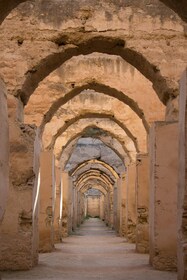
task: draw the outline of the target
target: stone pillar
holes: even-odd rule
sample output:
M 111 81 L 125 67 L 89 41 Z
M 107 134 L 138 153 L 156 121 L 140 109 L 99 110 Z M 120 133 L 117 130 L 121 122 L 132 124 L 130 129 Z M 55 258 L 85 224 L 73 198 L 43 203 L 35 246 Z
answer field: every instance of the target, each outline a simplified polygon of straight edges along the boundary
M 63 201 L 62 218 L 62 237 L 67 237 L 68 235 L 68 229 L 69 227 L 68 222 L 68 218 L 69 212 L 68 214 L 69 208 L 69 177 L 68 173 L 63 171 L 62 174 L 62 178 L 61 176 L 62 181 L 63 191 Z
M 95 217 L 99 217 L 100 215 L 100 196 L 96 195 L 88 195 L 87 199 L 88 201 L 88 215 L 94 218 Z
M 81 208 L 80 195 L 80 191 L 78 191 L 77 194 L 77 226 L 79 227 L 81 223 L 80 216 Z
M 31 268 L 36 264 L 37 260 L 36 254 L 33 251 L 33 235 L 35 232 L 32 216 L 33 212 L 33 202 L 35 191 L 34 192 L 35 180 L 35 175 L 33 170 L 34 154 L 35 129 L 30 126 L 24 125 L 12 120 L 9 121 L 10 143 L 10 162 L 9 193 L 4 218 L 0 226 L 0 270 L 26 270 Z
M 186 146 L 187 140 L 187 83 L 187 69 L 184 73 L 180 82 L 179 110 L 179 178 L 178 201 L 178 246 L 178 280 L 183 280 L 187 279 L 187 221 L 187 144 Z
M 122 174 L 121 177 L 121 206 L 120 223 L 120 236 L 126 236 L 127 230 L 127 183 L 126 178 L 127 178 L 126 174 Z
M 59 217 L 59 235 L 61 242 L 62 240 L 62 231 L 63 233 L 62 229 L 63 215 L 63 185 L 62 174 L 61 167 L 59 171 L 60 173 L 60 185 L 59 190 L 60 198 L 60 202 Z
M 150 262 L 156 269 L 165 270 L 176 270 L 176 264 L 177 260 L 176 256 L 177 250 L 177 190 L 178 164 L 178 123 L 155 122 L 150 131 L 150 146 L 149 150 L 150 154 L 150 207 L 149 211 L 150 233 Z
M 46 151 L 41 153 L 40 160 L 40 171 L 41 175 L 40 192 L 40 200 L 39 223 L 39 248 L 40 252 L 49 252 L 53 250 L 54 246 L 54 227 L 53 229 L 54 223 L 54 193 L 55 189 L 54 174 L 54 156 L 52 151 Z
M 104 220 L 104 201 L 105 197 L 103 193 L 100 197 L 100 219 L 103 220 Z
M 73 182 L 71 177 L 68 178 L 69 184 L 68 182 L 69 187 L 68 194 L 68 234 L 71 234 L 72 233 L 73 225 L 73 203 L 74 197 L 73 186 Z
M 86 194 L 84 194 L 84 207 L 85 205 L 84 210 L 84 217 L 87 218 L 88 216 L 88 198 Z
M 33 228 L 32 239 L 32 243 L 33 259 L 33 263 L 34 265 L 38 264 L 38 260 L 39 254 L 38 255 L 39 249 L 39 225 L 38 221 L 39 215 L 39 204 L 40 180 L 41 179 L 40 174 L 40 160 L 41 146 L 40 135 L 40 131 L 38 128 L 36 131 L 36 135 L 34 143 L 34 153 L 33 170 L 35 174 L 34 186 L 33 193 L 33 204 L 32 223 Z
M 60 210 L 61 192 L 61 171 L 57 166 L 55 169 L 56 173 L 56 177 L 55 175 L 56 181 L 56 198 L 55 203 L 54 220 L 54 243 L 59 243 L 61 241 L 60 224 Z
M 77 227 L 77 210 L 78 212 L 77 207 L 77 190 L 76 186 L 73 186 L 73 194 L 74 192 L 73 199 L 73 230 L 75 231 Z
M 117 184 L 116 182 L 114 186 L 113 197 L 113 227 L 117 232 L 117 209 L 118 199 L 117 195 L 118 197 L 117 190 L 118 192 L 117 188 Z
M 84 193 L 80 192 L 79 196 L 80 202 L 80 212 L 79 213 L 80 217 L 79 220 L 80 218 L 79 223 L 80 224 L 84 222 L 85 214 L 85 198 Z
M 136 172 L 137 176 L 136 189 L 137 198 L 136 202 L 137 214 L 136 237 L 136 251 L 140 253 L 148 253 L 149 251 L 149 225 L 148 221 L 149 205 L 149 158 L 147 154 L 139 154 L 137 155 L 136 166 Z
M 112 228 L 114 228 L 114 191 L 109 191 L 108 194 L 108 205 L 109 221 L 109 226 Z
M 136 222 L 137 218 L 136 211 L 136 165 L 137 164 L 133 163 L 132 164 L 128 166 L 127 171 L 127 218 L 126 222 L 127 226 L 127 233 L 126 235 L 129 242 L 133 242 L 133 244 L 136 240 Z
M 0 224 L 1 222 L 4 214 L 7 201 L 8 190 L 9 184 L 9 134 L 8 129 L 9 131 L 8 123 L 7 102 L 6 91 L 5 86 L 1 79 L 0 80 Z
M 116 184 L 117 182 L 117 210 L 116 225 L 116 230 L 119 234 L 120 233 L 120 229 L 121 227 L 120 223 L 121 219 L 120 217 L 121 217 L 121 193 L 122 189 L 120 188 L 122 188 L 121 183 L 121 178 L 118 178 Z
M 106 225 L 109 226 L 110 226 L 110 212 L 109 197 L 110 196 L 108 191 L 104 197 L 104 220 Z

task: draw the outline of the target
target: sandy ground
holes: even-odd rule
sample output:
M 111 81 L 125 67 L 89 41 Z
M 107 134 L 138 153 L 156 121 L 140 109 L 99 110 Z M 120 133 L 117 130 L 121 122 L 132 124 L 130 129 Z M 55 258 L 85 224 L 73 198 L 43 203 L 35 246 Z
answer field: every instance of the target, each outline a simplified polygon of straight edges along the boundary
M 41 254 L 40 257 L 39 265 L 30 271 L 10 272 L 5 272 L 1 273 L 1 279 L 21 279 L 19 280 L 34 279 L 41 280 L 48 279 L 61 280 L 59 279 L 68 280 L 136 280 L 177 280 L 177 273 L 156 271 L 148 263 L 148 255 L 140 254 L 135 253 L 135 246 L 126 242 L 123 238 L 117 237 L 113 231 L 106 227 L 104 223 L 98 219 L 89 219 L 77 230 L 75 234 L 63 240 L 63 243 L 56 245 L 56 250 L 51 253 Z

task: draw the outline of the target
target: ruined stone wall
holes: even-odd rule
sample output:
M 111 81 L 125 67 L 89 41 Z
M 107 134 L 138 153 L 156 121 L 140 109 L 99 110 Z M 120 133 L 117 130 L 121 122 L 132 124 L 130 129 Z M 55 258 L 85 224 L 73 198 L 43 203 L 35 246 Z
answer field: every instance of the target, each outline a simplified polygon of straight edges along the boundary
M 70 53 L 74 54 L 74 47 L 69 43 L 78 44 L 85 41 L 93 36 L 90 32 L 94 31 L 94 36 L 100 36 L 101 39 L 108 36 L 115 38 L 121 38 L 124 44 L 120 40 L 117 47 L 119 52 L 124 48 L 131 49 L 147 58 L 151 65 L 154 67 L 155 71 L 151 73 L 148 65 L 143 72 L 144 63 L 140 63 L 138 56 L 134 60 L 134 64 L 149 78 L 154 82 L 153 88 L 162 96 L 165 91 L 160 73 L 166 78 L 166 82 L 169 86 L 169 92 L 173 86 L 176 95 L 177 82 L 176 83 L 185 64 L 185 56 L 184 23 L 172 12 L 163 5 L 156 1 L 146 6 L 144 1 L 136 1 L 120 4 L 120 8 L 117 2 L 110 3 L 99 1 L 79 3 L 76 0 L 70 3 L 63 0 L 61 4 L 64 9 L 59 9 L 59 1 L 49 2 L 37 1 L 37 3 L 26 3 L 10 14 L 3 24 L 3 30 L 1 30 L 1 42 L 4 42 L 1 48 L 3 59 L 7 62 L 0 68 L 8 84 L 8 88 L 9 92 L 15 92 L 17 88 L 21 88 L 24 81 L 24 74 L 28 77 L 40 75 L 35 80 L 36 84 L 38 79 L 43 78 L 37 69 L 40 63 L 39 61 L 50 53 L 56 53 L 67 50 L 70 46 Z M 174 72 L 170 70 L 175 64 L 176 59 L 178 59 L 177 67 Z M 129 52 L 124 54 L 131 63 L 130 52 Z M 81 52 L 87 55 L 88 51 L 83 48 Z M 16 75 L 18 87 L 13 79 Z M 89 35 L 84 32 L 89 30 Z M 102 45 L 107 47 L 103 41 Z M 20 21 L 16 20 L 20 17 Z M 45 62 L 43 65 L 45 70 Z
M 54 247 L 54 208 L 55 202 L 53 194 L 55 186 L 53 180 L 54 180 L 53 175 L 54 162 L 53 158 L 53 154 L 50 150 L 49 152 L 42 152 L 40 156 L 41 181 L 39 199 L 40 199 L 39 204 L 40 204 L 39 211 L 39 248 L 40 252 L 51 252 Z
M 34 184 L 35 176 L 33 169 L 34 144 L 35 136 L 35 129 L 30 126 L 21 124 L 11 119 L 9 120 L 10 142 L 10 174 L 9 181 L 10 181 L 8 198 L 6 210 L 4 218 L 0 228 L 0 251 L 1 249 L 0 258 L 0 269 L 4 270 L 5 269 L 28 269 L 32 267 L 36 259 L 36 257 L 33 252 L 33 236 L 35 233 L 32 217 Z M 14 252 L 16 252 L 16 258 L 13 258 Z
M 100 197 L 96 196 L 88 196 L 87 201 L 88 199 L 88 216 L 93 217 L 93 218 L 96 217 L 100 217 Z
M 9 158 L 9 141 L 8 122 L 7 103 L 6 90 L 5 86 L 2 80 L 0 78 L 0 152 L 0 203 L 0 224 L 3 218 L 6 206 L 8 192 L 9 184 L 9 173 L 8 175 L 9 170 L 9 166 L 8 162 Z
M 150 194 L 149 189 L 150 191 L 149 182 L 149 158 L 147 154 L 141 155 L 140 153 L 138 156 L 137 154 L 136 169 L 136 202 L 137 214 L 136 235 L 136 248 L 137 252 L 142 253 L 148 253 L 149 251 L 149 198 Z
M 187 112 L 186 107 L 187 99 L 187 71 L 185 71 L 182 76 L 180 83 L 180 101 L 179 106 L 180 104 L 179 125 L 179 177 L 178 200 L 178 209 L 177 216 L 178 222 L 177 226 L 178 234 L 178 248 L 177 253 L 178 261 L 177 259 L 178 276 L 178 280 L 182 280 L 187 278 L 187 269 L 186 246 L 187 248 L 186 237 L 187 234 L 186 229 L 186 209 L 187 205 L 186 198 L 187 198 L 186 193 L 186 159 L 187 151 L 186 153 L 187 130 Z
M 127 230 L 127 174 L 123 174 L 122 178 L 121 179 L 121 209 L 120 224 L 121 226 L 120 231 L 120 235 L 122 236 L 126 236 Z
M 176 270 L 177 262 L 177 197 L 178 175 L 178 123 L 162 122 L 158 122 L 153 125 L 150 132 L 150 206 L 149 211 L 150 233 L 150 259 L 151 263 L 156 269 L 165 270 Z
M 95 57 L 79 58 L 77 65 L 73 69 L 72 64 L 75 64 L 73 59 L 65 69 L 69 69 L 70 74 L 76 78 L 76 81 L 69 78 L 68 74 L 59 86 L 59 79 L 63 76 L 63 69 L 58 69 L 56 73 L 50 77 L 54 82 L 46 85 L 46 80 L 39 90 L 35 103 L 31 103 L 31 108 L 46 101 L 50 101 L 48 104 L 58 100 L 56 108 L 37 107 L 37 113 L 42 121 L 43 114 L 47 113 L 44 117 L 43 125 L 51 120 L 53 121 L 47 126 L 45 138 L 53 136 L 56 132 L 54 124 L 58 117 L 58 128 L 62 120 L 60 117 L 61 113 L 65 115 L 68 108 L 72 105 L 72 109 L 81 106 L 89 107 L 92 110 L 89 102 L 80 102 L 73 107 L 73 102 L 66 104 L 64 108 L 61 107 L 53 119 L 53 114 L 60 104 L 59 99 L 63 91 L 64 96 L 67 93 L 67 101 L 76 96 L 80 89 L 85 89 L 84 84 L 89 82 L 87 67 L 92 75 L 98 67 L 95 64 L 102 64 L 97 76 L 92 80 L 92 89 L 100 92 L 99 83 L 106 83 L 110 98 L 107 101 L 108 106 L 113 102 L 112 98 L 116 93 L 112 87 L 118 87 L 118 96 L 122 96 L 127 89 L 124 85 L 132 86 L 136 80 L 136 87 L 133 87 L 133 92 L 125 93 L 134 99 L 132 100 L 126 97 L 126 104 L 139 114 L 138 122 L 133 121 L 133 114 L 131 114 L 131 119 L 126 118 L 126 125 L 131 125 L 138 137 L 142 127 L 142 121 L 145 127 L 145 118 L 149 119 L 148 123 L 155 120 L 157 112 L 160 110 L 163 119 L 164 106 L 159 103 L 162 102 L 167 105 L 166 120 L 173 120 L 178 118 L 178 80 L 183 69 L 186 66 L 186 25 L 175 14 L 157 1 L 123 1 L 119 6 L 119 1 L 86 0 L 87 1 L 67 0 L 60 1 L 40 0 L 25 3 L 11 13 L 0 28 L 0 73 L 5 81 L 9 94 L 9 115 L 10 115 L 10 190 L 5 217 L 1 226 L 1 269 L 29 269 L 33 264 L 32 248 L 33 248 L 33 189 L 35 185 L 34 179 L 33 162 L 34 161 L 34 128 L 30 119 L 31 125 L 23 125 L 22 102 L 25 104 L 29 101 L 30 96 L 44 78 L 72 56 L 87 55 L 94 52 L 118 55 L 121 57 L 108 60 L 107 56 L 101 59 L 96 54 Z M 69 200 L 68 189 L 63 203 L 63 229 L 66 235 L 72 228 L 72 201 Z M 107 213 L 110 226 L 113 226 L 114 221 L 113 193 L 108 196 L 110 203 L 107 204 Z M 128 213 L 128 234 L 134 238 L 135 216 Z M 79 223 L 81 223 L 84 216 L 84 201 L 82 193 L 78 201 L 79 205 Z M 144 151 L 146 150 L 145 133 L 140 133 L 140 140 Z M 150 102 L 149 94 L 158 94 L 160 100 Z M 131 83 L 126 83 L 122 73 L 126 72 L 129 81 L 131 79 Z M 6 173 L 8 169 L 6 167 L 2 182 L 5 180 L 5 188 L 7 180 Z M 6 119 L 6 114 L 0 106 L 0 114 Z M 120 60 L 124 59 L 133 66 L 131 68 Z M 76 115 L 71 112 L 63 122 Z M 111 115 L 117 108 L 117 105 L 109 110 Z M 12 258 L 12 252 L 17 252 L 17 259 Z M 84 76 L 75 73 L 84 69 Z M 7 161 L 7 149 L 2 159 Z M 7 131 L 6 121 L 2 129 Z M 125 115 L 121 106 L 119 112 Z M 35 112 L 30 115 L 33 120 Z M 110 79 L 114 73 L 115 79 Z M 145 78 L 139 75 L 138 70 Z M 155 117 L 152 109 L 155 108 Z
M 126 223 L 127 227 L 126 238 L 127 236 L 128 241 L 135 243 L 136 239 L 136 224 L 137 220 L 136 203 L 136 167 L 135 163 L 130 165 L 129 164 L 127 171 L 127 210 Z

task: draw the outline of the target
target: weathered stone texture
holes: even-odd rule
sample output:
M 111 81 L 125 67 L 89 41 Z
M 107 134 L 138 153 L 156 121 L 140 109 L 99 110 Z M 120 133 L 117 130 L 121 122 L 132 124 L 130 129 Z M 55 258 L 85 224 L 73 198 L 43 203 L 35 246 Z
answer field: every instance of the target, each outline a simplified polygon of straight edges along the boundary
M 88 204 L 88 211 L 87 209 L 88 213 L 87 211 L 88 216 L 93 217 L 100 217 L 100 197 L 96 196 L 88 196 L 87 202 Z
M 127 215 L 126 219 L 128 220 L 126 222 L 127 226 L 127 232 L 126 236 L 128 241 L 135 243 L 136 241 L 136 223 L 137 219 L 136 208 L 136 166 L 134 162 L 133 164 L 129 165 L 127 171 L 127 177 L 128 175 L 127 182 Z
M 6 90 L 5 86 L 3 82 L 0 77 L 0 152 L 0 203 L 0 224 L 3 218 L 6 206 L 8 192 L 9 184 L 9 173 L 8 175 L 9 169 L 8 161 L 9 159 L 9 143 L 8 145 L 9 139 L 8 116 L 7 109 L 7 105 Z
M 149 194 L 150 196 L 149 189 L 149 159 L 147 154 L 139 154 L 138 156 L 137 154 L 136 169 L 136 173 L 137 171 L 136 177 L 136 193 L 137 197 L 136 199 L 137 215 L 136 236 L 136 248 L 137 252 L 142 253 L 148 253 L 149 251 Z
M 41 177 L 40 192 L 40 198 L 39 221 L 39 248 L 40 252 L 49 252 L 53 250 L 54 246 L 54 208 L 55 202 L 53 193 L 54 193 L 55 184 L 54 182 L 55 178 L 53 177 L 54 175 L 54 158 L 53 154 L 50 150 L 49 152 L 42 152 L 40 158 Z
M 181 137 L 180 166 L 178 202 L 179 231 L 178 254 L 179 280 L 187 278 L 186 265 L 186 233 L 187 213 L 185 184 L 186 160 L 185 146 L 186 112 L 186 75 L 181 85 L 183 95 L 179 97 L 178 80 L 187 63 L 187 24 L 161 2 L 166 2 L 185 18 L 175 1 L 139 0 L 120 1 L 116 0 L 33 0 L 29 1 L 19 0 L 0 1 L 0 75 L 5 83 L 0 79 L 0 269 L 20 270 L 29 269 L 38 262 L 38 246 L 41 252 L 53 251 L 54 243 L 66 237 L 82 223 L 87 215 L 100 217 L 110 227 L 131 242 L 136 242 L 136 250 L 141 253 L 148 253 L 150 244 L 150 260 L 155 269 L 176 270 L 177 232 L 177 198 L 178 143 L 177 123 L 180 106 L 182 109 L 180 128 Z M 81 168 L 76 176 L 71 176 L 74 170 L 83 163 L 87 163 L 93 159 L 98 161 Z M 89 196 L 89 189 L 96 189 L 100 194 L 98 198 Z M 145 155 L 148 151 L 151 157 L 150 166 Z M 148 170 L 150 170 L 150 191 L 148 187 Z M 20 5 L 10 13 L 8 12 L 22 2 L 26 2 Z M 147 152 L 147 138 L 150 142 L 150 148 Z M 39 227 L 39 247 L 38 244 L 38 225 Z M 150 130 L 152 122 L 155 126 Z M 136 161 L 137 152 L 139 156 Z
M 150 135 L 150 181 L 151 179 L 150 191 L 150 262 L 156 269 L 165 270 L 176 270 L 177 262 L 177 186 L 178 164 L 178 123 L 172 123 L 158 122 L 153 125 Z
M 40 13 L 43 6 L 40 2 L 30 3 L 26 3 L 21 7 L 10 14 L 8 19 L 3 24 L 3 28 L 1 34 L 1 42 L 3 42 L 1 49 L 4 63 L 1 68 L 1 70 L 8 83 L 8 91 L 15 91 L 16 87 L 14 77 L 17 76 L 18 89 L 21 89 L 24 81 L 24 73 L 29 77 L 35 76 L 35 82 L 38 84 L 36 76 L 39 75 L 41 79 L 49 69 L 47 63 L 43 73 L 37 70 L 41 59 L 52 53 L 56 53 L 70 47 L 70 53 L 74 54 L 74 47 L 69 45 L 71 43 L 79 45 L 81 42 L 85 43 L 87 39 L 92 37 L 91 32 L 94 31 L 94 36 L 113 37 L 124 41 L 131 48 L 148 59 L 153 66 L 155 70 L 160 69 L 162 74 L 165 78 L 171 93 L 177 94 L 177 81 L 183 68 L 185 67 L 185 46 L 186 42 L 183 36 L 184 28 L 184 23 L 172 13 L 169 9 L 165 9 L 157 3 L 145 6 L 144 1 L 138 1 L 142 4 L 137 4 L 137 1 L 125 6 L 111 5 L 107 3 L 103 6 L 102 1 L 98 1 L 93 10 L 93 4 L 85 9 L 81 4 L 77 5 L 77 1 L 72 1 L 69 9 L 59 9 L 59 1 L 47 2 L 45 5 L 45 12 Z M 149 72 L 151 80 L 158 85 L 153 87 L 164 94 L 164 81 L 162 84 L 160 75 L 156 72 L 157 79 L 153 79 L 154 73 Z M 133 63 L 139 68 L 144 64 L 139 63 L 139 59 L 137 56 Z M 76 15 L 73 21 L 70 15 L 73 11 Z M 83 48 L 80 52 L 87 54 L 88 51 Z M 156 13 L 155 11 L 162 11 L 162 16 Z M 63 17 L 61 13 L 67 12 L 67 16 Z M 61 21 L 55 24 L 57 17 Z M 105 46 L 104 40 L 100 46 Z M 171 71 L 173 65 L 176 71 Z M 58 66 L 61 66 L 57 58 Z M 105 16 L 112 14 L 112 17 Z M 90 31 L 87 35 L 85 31 Z M 184 45 L 184 49 L 179 47 Z M 28 91 L 25 86 L 24 91 Z M 176 67 L 176 58 L 178 62 Z M 86 20 L 84 18 L 86 12 Z M 102 35 L 98 34 L 102 31 Z M 69 53 L 65 57 L 69 57 Z M 24 101 L 27 98 L 23 97 Z M 151 8 L 156 6 L 157 8 Z M 20 36 L 20 30 L 22 31 Z
M 177 265 L 178 271 L 178 279 L 183 280 L 187 279 L 187 244 L 186 240 L 187 234 L 187 205 L 186 182 L 186 176 L 187 168 L 186 170 L 187 153 L 186 149 L 187 133 L 187 112 L 186 108 L 187 100 L 187 69 L 183 75 L 180 82 L 180 95 L 179 104 L 180 108 L 179 121 L 179 174 L 178 202 L 178 217 L 177 215 L 178 221 L 178 255 L 177 253 L 178 261 Z
M 0 227 L 0 259 L 0 270 L 16 270 L 23 269 L 21 270 L 29 269 L 35 264 L 35 255 L 33 251 L 33 247 L 32 240 L 35 229 L 34 229 L 32 221 L 33 199 L 33 192 L 35 175 L 33 171 L 33 162 L 34 148 L 35 130 L 33 127 L 26 125 L 17 123 L 14 121 L 10 120 L 10 174 L 10 185 L 6 211 L 4 219 Z

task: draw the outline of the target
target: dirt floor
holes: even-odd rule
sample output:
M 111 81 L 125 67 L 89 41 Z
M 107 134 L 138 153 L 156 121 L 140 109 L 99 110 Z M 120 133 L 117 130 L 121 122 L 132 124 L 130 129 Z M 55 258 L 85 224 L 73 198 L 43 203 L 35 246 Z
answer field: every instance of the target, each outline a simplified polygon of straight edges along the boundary
M 177 280 L 177 273 L 156 271 L 148 263 L 148 255 L 140 254 L 135 253 L 135 246 L 126 242 L 123 238 L 117 237 L 113 231 L 106 227 L 104 223 L 98 219 L 91 218 L 84 223 L 75 233 L 75 234 L 63 240 L 63 243 L 56 245 L 56 250 L 51 253 L 41 254 L 40 257 L 39 265 L 30 271 L 12 272 L 3 272 L 1 275 L 1 279 L 22 279 L 20 280 L 33 279 L 42 280 L 46 279 L 61 280 L 59 279 L 68 280 L 136 280 Z

